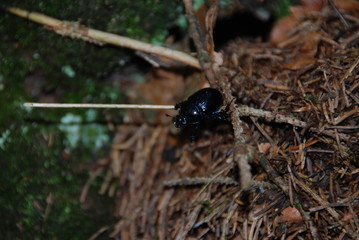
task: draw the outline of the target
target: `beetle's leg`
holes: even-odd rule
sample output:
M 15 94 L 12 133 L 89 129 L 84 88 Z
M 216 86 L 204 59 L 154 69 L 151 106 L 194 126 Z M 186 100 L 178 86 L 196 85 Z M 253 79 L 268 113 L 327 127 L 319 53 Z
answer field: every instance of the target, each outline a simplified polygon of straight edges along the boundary
M 196 122 L 192 122 L 190 128 L 191 131 L 192 129 L 190 136 L 190 142 L 193 143 L 194 143 L 196 139 L 200 136 L 201 130 L 203 129 L 203 125 L 202 121 L 198 121 Z

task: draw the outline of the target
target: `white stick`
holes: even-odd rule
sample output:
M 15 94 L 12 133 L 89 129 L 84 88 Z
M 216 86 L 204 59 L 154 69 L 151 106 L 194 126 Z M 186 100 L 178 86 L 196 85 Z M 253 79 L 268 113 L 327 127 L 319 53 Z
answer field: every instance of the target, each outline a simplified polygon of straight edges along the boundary
M 26 107 L 48 108 L 107 108 L 126 109 L 174 109 L 174 105 L 153 105 L 133 104 L 74 104 L 54 103 L 32 103 L 28 102 L 23 104 Z

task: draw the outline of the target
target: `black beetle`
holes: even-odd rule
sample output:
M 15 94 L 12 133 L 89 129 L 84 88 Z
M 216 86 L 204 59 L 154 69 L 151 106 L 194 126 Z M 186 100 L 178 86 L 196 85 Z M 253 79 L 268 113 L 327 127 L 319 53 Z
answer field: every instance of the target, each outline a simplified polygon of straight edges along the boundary
M 223 97 L 221 93 L 217 89 L 211 88 L 205 88 L 196 92 L 192 95 L 186 100 L 175 105 L 175 110 L 179 109 L 179 113 L 173 120 L 176 127 L 179 128 L 190 126 L 195 128 L 199 128 L 202 124 L 205 119 L 227 120 L 227 115 L 225 111 L 220 109 L 223 104 Z

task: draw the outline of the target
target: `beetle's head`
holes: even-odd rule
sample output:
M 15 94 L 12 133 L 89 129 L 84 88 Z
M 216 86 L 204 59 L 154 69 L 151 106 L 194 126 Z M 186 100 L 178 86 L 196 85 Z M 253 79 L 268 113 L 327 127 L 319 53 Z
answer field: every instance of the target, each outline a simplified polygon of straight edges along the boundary
M 181 115 L 177 115 L 177 116 L 173 118 L 174 126 L 175 124 L 176 128 L 180 128 L 186 126 L 188 124 L 187 119 L 187 117 Z

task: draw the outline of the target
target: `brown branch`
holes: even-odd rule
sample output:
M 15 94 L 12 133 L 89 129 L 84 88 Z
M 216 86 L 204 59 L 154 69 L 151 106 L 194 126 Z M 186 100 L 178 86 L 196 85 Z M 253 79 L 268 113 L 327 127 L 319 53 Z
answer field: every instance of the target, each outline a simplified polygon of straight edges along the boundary
M 285 181 L 277 172 L 272 166 L 267 159 L 263 154 L 260 154 L 259 157 L 259 162 L 261 166 L 266 172 L 270 180 L 274 183 L 288 196 L 289 194 L 289 190 L 288 185 Z
M 217 7 L 216 8 L 217 1 L 214 1 L 206 18 L 206 37 L 204 38 L 198 21 L 195 16 L 192 6 L 192 0 L 183 0 L 188 18 L 190 23 L 190 34 L 193 39 L 197 49 L 199 61 L 202 67 L 203 72 L 212 87 L 219 87 L 222 91 L 226 102 L 229 103 L 232 101 L 232 97 L 230 87 L 229 80 L 225 73 L 225 69 L 221 68 L 223 61 L 222 54 L 213 51 L 214 47 L 212 36 L 212 33 L 208 32 L 213 30 L 213 26 L 216 15 Z M 235 137 L 234 146 L 234 158 L 239 167 L 240 174 L 240 182 L 242 187 L 245 187 L 249 185 L 252 177 L 249 162 L 249 156 L 251 153 L 246 145 L 246 141 L 243 135 L 244 129 L 243 131 L 244 124 L 240 119 L 240 112 L 233 102 L 230 106 L 232 123 Z M 205 49 L 207 45 L 209 49 Z
M 208 177 L 196 177 L 190 178 L 185 178 L 171 180 L 168 180 L 163 182 L 164 186 L 168 187 L 183 186 L 191 186 L 208 184 L 213 183 L 227 185 L 238 185 L 238 181 L 237 183 L 234 179 L 227 177 L 218 177 L 214 178 Z
M 259 118 L 263 118 L 267 121 L 270 122 L 272 121 L 278 123 L 287 123 L 294 126 L 303 128 L 308 126 L 308 124 L 307 123 L 302 121 L 295 118 L 285 116 L 285 115 L 273 113 L 272 112 L 259 109 L 252 108 L 245 105 L 237 105 L 238 113 L 240 117 L 246 116 L 250 116 Z
M 46 26 L 61 35 L 94 43 L 101 45 L 108 44 L 128 48 L 169 58 L 183 63 L 198 69 L 201 68 L 197 59 L 191 56 L 186 53 L 158 46 L 155 46 L 148 43 L 121 36 L 114 34 L 101 31 L 94 29 L 88 28 L 85 26 L 81 25 L 77 22 L 73 22 L 63 21 L 47 16 L 46 15 L 17 8 L 8 8 L 7 11 L 18 16 Z

